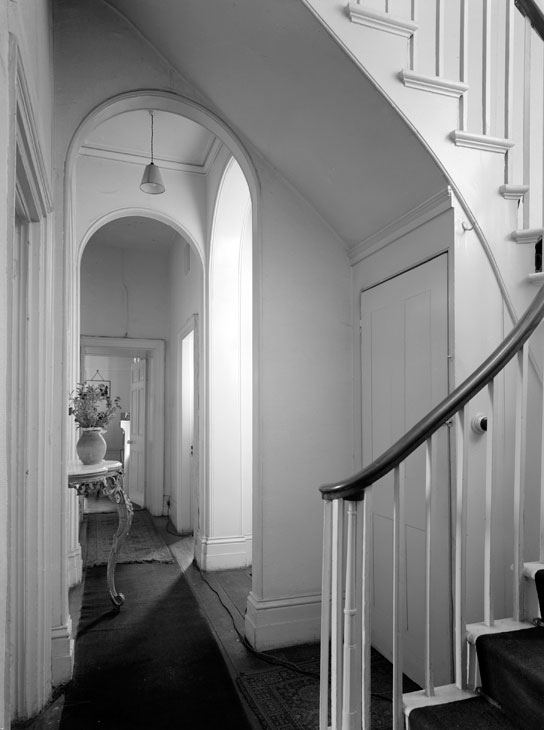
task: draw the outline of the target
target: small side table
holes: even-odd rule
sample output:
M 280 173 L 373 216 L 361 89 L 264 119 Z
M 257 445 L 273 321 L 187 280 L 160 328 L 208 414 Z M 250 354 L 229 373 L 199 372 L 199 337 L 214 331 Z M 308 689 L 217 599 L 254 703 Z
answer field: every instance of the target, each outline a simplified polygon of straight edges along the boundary
M 133 508 L 130 500 L 123 490 L 123 467 L 120 461 L 104 461 L 96 465 L 84 465 L 79 461 L 75 461 L 68 464 L 68 487 L 76 490 L 78 496 L 88 497 L 97 493 L 101 493 L 108 497 L 117 508 L 119 520 L 118 527 L 113 539 L 107 565 L 107 584 L 113 606 L 119 609 L 125 601 L 124 594 L 116 592 L 114 576 L 118 552 L 130 529 L 133 516 Z

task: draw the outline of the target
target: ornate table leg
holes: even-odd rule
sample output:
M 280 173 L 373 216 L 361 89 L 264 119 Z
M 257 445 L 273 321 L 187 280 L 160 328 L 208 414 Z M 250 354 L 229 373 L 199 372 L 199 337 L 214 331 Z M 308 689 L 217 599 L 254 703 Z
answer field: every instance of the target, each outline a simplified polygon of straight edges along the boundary
M 111 600 L 115 607 L 119 608 L 123 605 L 125 598 L 123 594 L 117 592 L 115 587 L 114 576 L 118 552 L 128 533 L 132 522 L 133 514 L 133 508 L 130 500 L 123 490 L 123 473 L 121 469 L 119 472 L 106 477 L 101 491 L 116 505 L 119 517 L 119 521 L 117 531 L 113 538 L 112 546 L 109 555 L 107 567 L 107 583 Z

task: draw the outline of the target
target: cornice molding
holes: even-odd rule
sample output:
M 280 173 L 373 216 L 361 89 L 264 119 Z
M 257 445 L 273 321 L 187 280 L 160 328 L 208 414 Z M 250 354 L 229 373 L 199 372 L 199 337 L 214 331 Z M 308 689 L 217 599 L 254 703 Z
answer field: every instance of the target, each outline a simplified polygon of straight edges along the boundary
M 79 153 L 83 156 L 137 165 L 145 167 L 149 160 L 149 154 L 122 149 L 107 145 L 91 144 L 84 144 L 80 149 Z M 208 174 L 216 158 L 222 143 L 218 138 L 214 138 L 207 151 L 203 163 L 193 163 L 181 162 L 172 158 L 162 157 L 155 155 L 154 160 L 162 169 L 166 169 L 194 174 L 204 175 Z
M 469 87 L 468 85 L 459 81 L 455 81 L 436 76 L 428 76 L 416 73 L 407 69 L 403 69 L 399 74 L 399 78 L 405 87 L 416 89 L 449 97 L 455 98 L 459 98 L 468 91 Z
M 512 232 L 511 236 L 514 241 L 519 244 L 536 244 L 543 234 L 544 230 L 543 228 L 534 228 L 532 229 L 522 229 L 516 230 Z
M 472 133 L 459 130 L 455 130 L 450 133 L 450 137 L 456 146 L 464 147 L 503 154 L 516 145 L 513 141 L 503 138 L 492 137 L 488 135 Z
M 356 3 L 348 3 L 346 7 L 346 11 L 349 18 L 353 23 L 378 30 L 386 32 L 406 38 L 412 37 L 418 28 L 418 24 L 413 21 L 397 18 L 388 14 L 370 10 Z
M 452 207 L 451 189 L 446 187 L 438 193 L 422 203 L 412 210 L 363 240 L 351 249 L 349 253 L 350 264 L 354 265 L 403 236 L 418 228 Z
M 499 192 L 504 199 L 519 201 L 523 199 L 525 195 L 529 190 L 529 185 L 522 185 L 504 184 L 499 187 Z

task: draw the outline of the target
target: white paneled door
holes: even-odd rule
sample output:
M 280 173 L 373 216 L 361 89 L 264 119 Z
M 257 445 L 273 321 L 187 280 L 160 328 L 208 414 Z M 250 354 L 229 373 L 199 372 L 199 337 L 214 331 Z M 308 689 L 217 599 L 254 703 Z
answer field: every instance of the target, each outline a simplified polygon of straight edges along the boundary
M 128 490 L 131 501 L 141 506 L 145 506 L 145 473 L 146 421 L 146 358 L 134 358 L 131 368 L 130 409 L 130 453 L 128 465 Z
M 363 464 L 368 464 L 388 448 L 448 393 L 448 296 L 447 255 L 443 254 L 361 293 L 362 399 Z M 406 478 L 404 528 L 406 555 L 406 599 L 403 607 L 404 671 L 420 684 L 424 684 L 423 657 L 425 629 L 425 540 L 426 536 L 425 453 L 423 445 L 406 461 Z M 434 679 L 437 685 L 450 682 L 451 663 L 450 630 L 451 619 L 450 530 L 450 480 L 448 450 L 448 429 L 445 425 L 437 434 L 434 451 L 434 478 L 432 504 L 433 525 L 431 531 L 431 594 L 432 598 L 431 639 Z M 387 475 L 374 486 L 372 499 L 373 551 L 373 645 L 389 659 L 392 652 L 393 475 Z

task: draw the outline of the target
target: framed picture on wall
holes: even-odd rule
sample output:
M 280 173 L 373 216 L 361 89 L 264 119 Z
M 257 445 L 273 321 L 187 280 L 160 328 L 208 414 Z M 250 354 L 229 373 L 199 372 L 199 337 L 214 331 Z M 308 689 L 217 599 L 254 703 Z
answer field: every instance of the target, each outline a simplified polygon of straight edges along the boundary
M 86 385 L 99 386 L 102 388 L 104 396 L 109 397 L 111 393 L 111 380 L 104 380 L 92 379 L 90 380 L 86 380 L 85 383 Z

